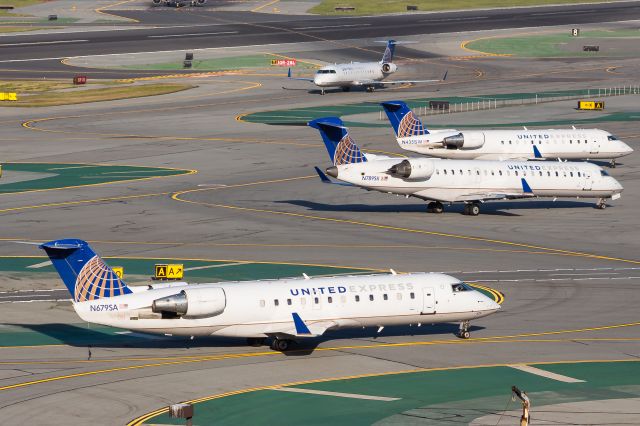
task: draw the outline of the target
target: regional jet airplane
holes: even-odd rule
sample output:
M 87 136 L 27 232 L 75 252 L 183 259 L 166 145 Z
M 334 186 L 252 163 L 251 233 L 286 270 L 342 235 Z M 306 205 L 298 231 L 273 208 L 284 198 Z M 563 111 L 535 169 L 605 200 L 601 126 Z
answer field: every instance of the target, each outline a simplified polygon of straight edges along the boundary
M 366 189 L 418 198 L 429 201 L 428 210 L 437 213 L 443 213 L 443 203 L 465 202 L 464 214 L 476 216 L 480 211 L 480 203 L 489 200 L 503 200 L 539 197 L 559 197 L 598 198 L 597 208 L 605 209 L 607 199 L 619 199 L 624 188 L 603 169 L 595 164 L 579 162 L 537 162 L 470 160 L 448 160 L 424 158 L 412 158 L 402 159 L 370 155 L 362 153 L 338 117 L 329 117 L 310 121 L 308 125 L 319 130 L 334 166 L 326 168 L 326 174 L 342 181 L 341 185 L 353 185 Z M 324 183 L 334 183 L 320 169 L 315 168 Z
M 395 46 L 399 43 L 394 40 L 388 40 L 386 49 L 380 62 L 355 62 L 330 65 L 323 67 L 318 70 L 313 78 L 294 78 L 291 74 L 291 68 L 288 72 L 288 78 L 295 80 L 299 80 L 312 82 L 317 86 L 321 88 L 321 94 L 325 95 L 325 88 L 330 87 L 341 87 L 343 91 L 348 91 L 353 87 L 366 87 L 367 91 L 372 92 L 378 86 L 392 84 L 418 83 L 439 81 L 441 80 L 384 80 L 391 74 L 397 71 L 397 65 L 392 63 Z
M 469 321 L 489 315 L 500 309 L 500 305 L 460 280 L 450 276 L 436 273 L 384 274 L 360 276 L 310 277 L 241 282 L 225 282 L 191 285 L 185 283 L 162 286 L 128 287 L 84 240 L 64 239 L 45 243 L 40 246 L 47 254 L 73 298 L 73 308 L 84 321 L 142 332 L 186 336 L 213 336 L 246 337 L 251 345 L 260 345 L 268 338 L 272 338 L 272 349 L 282 351 L 288 350 L 292 341 L 323 335 L 326 331 L 345 328 L 378 326 L 378 333 L 386 326 L 429 323 L 460 322 L 460 337 L 469 339 Z
M 546 159 L 611 159 L 611 167 L 615 167 L 615 159 L 630 154 L 634 150 L 611 133 L 597 129 L 579 129 L 511 130 L 461 130 L 450 129 L 429 131 L 409 107 L 403 101 L 389 101 L 381 104 L 394 130 L 398 144 L 406 150 L 434 157 L 454 159 L 511 160 Z

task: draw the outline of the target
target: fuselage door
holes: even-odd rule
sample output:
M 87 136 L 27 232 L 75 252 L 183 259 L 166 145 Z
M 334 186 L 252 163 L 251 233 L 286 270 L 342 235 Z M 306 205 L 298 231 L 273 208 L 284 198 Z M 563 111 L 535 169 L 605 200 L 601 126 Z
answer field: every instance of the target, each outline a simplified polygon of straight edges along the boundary
M 423 306 L 421 314 L 435 314 L 435 297 L 434 288 L 430 287 L 425 287 L 427 288 L 423 288 Z
M 592 142 L 591 140 L 589 144 L 590 152 L 592 154 L 598 154 L 599 152 L 600 142 L 599 138 L 595 138 Z
M 583 182 L 582 189 L 586 191 L 588 191 L 592 189 L 593 183 L 593 179 L 594 179 L 591 173 L 586 172 L 584 173 L 583 174 Z

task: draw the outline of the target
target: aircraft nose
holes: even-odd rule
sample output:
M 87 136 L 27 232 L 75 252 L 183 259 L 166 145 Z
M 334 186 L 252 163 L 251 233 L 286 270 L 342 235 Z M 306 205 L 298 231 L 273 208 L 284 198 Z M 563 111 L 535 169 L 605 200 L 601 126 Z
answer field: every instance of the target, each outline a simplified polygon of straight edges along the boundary
M 328 175 L 334 178 L 338 178 L 338 168 L 335 166 L 333 166 L 326 169 L 327 176 Z
M 621 142 L 622 146 L 622 151 L 623 155 L 627 155 L 631 154 L 634 150 L 630 146 L 623 142 Z

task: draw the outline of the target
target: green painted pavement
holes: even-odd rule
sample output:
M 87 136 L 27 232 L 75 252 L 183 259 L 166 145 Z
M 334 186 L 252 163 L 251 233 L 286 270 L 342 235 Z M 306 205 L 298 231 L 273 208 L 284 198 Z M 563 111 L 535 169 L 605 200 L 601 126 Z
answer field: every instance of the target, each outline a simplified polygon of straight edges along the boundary
M 368 425 L 377 422 L 384 424 L 452 424 L 452 418 L 458 424 L 467 424 L 475 418 L 489 414 L 502 412 L 509 403 L 512 385 L 516 385 L 530 396 L 534 406 L 601 399 L 636 398 L 640 395 L 640 362 L 596 362 L 552 365 L 532 364 L 538 368 L 584 380 L 584 383 L 563 383 L 503 366 L 444 370 L 386 375 L 308 384 L 293 387 L 336 392 L 402 398 L 396 401 L 386 402 L 327 396 L 261 390 L 198 403 L 195 407 L 194 424 L 234 425 L 239 424 L 266 425 L 274 424 L 285 425 Z M 146 422 L 164 424 L 181 424 L 164 413 Z M 510 403 L 510 409 L 517 409 L 517 403 Z
M 366 103 L 349 104 L 270 111 L 251 113 L 241 117 L 242 121 L 275 125 L 303 125 L 312 120 L 323 117 L 332 116 L 342 117 L 351 115 L 371 113 L 379 113 L 382 109 L 379 103 L 365 102 Z M 594 96 L 598 89 L 584 89 L 542 92 L 527 92 L 500 94 L 489 94 L 470 97 L 460 97 L 456 96 L 412 99 L 405 101 L 410 108 L 419 108 L 428 106 L 429 101 L 448 101 L 451 105 L 456 104 L 461 105 L 485 100 L 508 101 L 523 99 L 533 99 L 537 96 L 541 100 L 557 97 L 563 97 Z M 385 117 L 384 121 L 377 123 L 367 123 L 345 120 L 345 124 L 354 127 L 390 127 Z
M 32 179 L 14 182 L 3 183 L 3 178 L 0 178 L 0 194 L 39 190 L 55 189 L 69 187 L 92 185 L 179 175 L 193 173 L 191 170 L 175 169 L 153 167 L 85 164 L 71 163 L 62 164 L 42 163 L 2 163 L 4 179 L 12 172 L 43 173 L 41 178 Z
M 22 325 L 0 324 L 0 347 L 29 346 L 59 345 L 64 344 L 75 346 L 96 345 L 107 345 L 132 343 L 136 341 L 140 342 L 140 337 L 123 334 L 116 334 L 127 331 L 111 327 L 84 323 L 75 324 L 44 324 Z
M 589 31 L 581 32 L 580 37 L 573 37 L 567 32 L 555 34 L 533 35 L 518 37 L 497 37 L 481 39 L 469 42 L 465 46 L 470 49 L 485 53 L 489 53 L 525 57 L 591 57 L 595 55 L 600 56 L 632 56 L 638 53 L 633 49 L 612 49 L 595 53 L 582 51 L 582 45 L 599 45 L 599 41 L 603 38 L 608 39 L 631 39 L 640 38 L 640 30 L 613 30 L 611 31 Z M 567 44 L 571 44 L 573 51 L 567 49 Z

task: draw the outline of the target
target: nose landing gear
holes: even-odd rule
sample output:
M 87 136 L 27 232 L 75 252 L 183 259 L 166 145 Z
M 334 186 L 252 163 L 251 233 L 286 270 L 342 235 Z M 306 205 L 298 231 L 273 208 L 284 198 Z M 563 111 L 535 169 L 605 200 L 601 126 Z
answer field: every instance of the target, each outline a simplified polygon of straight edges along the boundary
M 470 325 L 470 321 L 466 320 L 460 323 L 459 330 L 457 336 L 460 338 L 465 339 L 469 339 L 470 337 L 469 327 Z
M 607 205 L 606 203 L 606 199 L 602 198 L 600 198 L 597 203 L 596 206 L 597 209 L 601 209 L 602 210 L 606 209 Z

